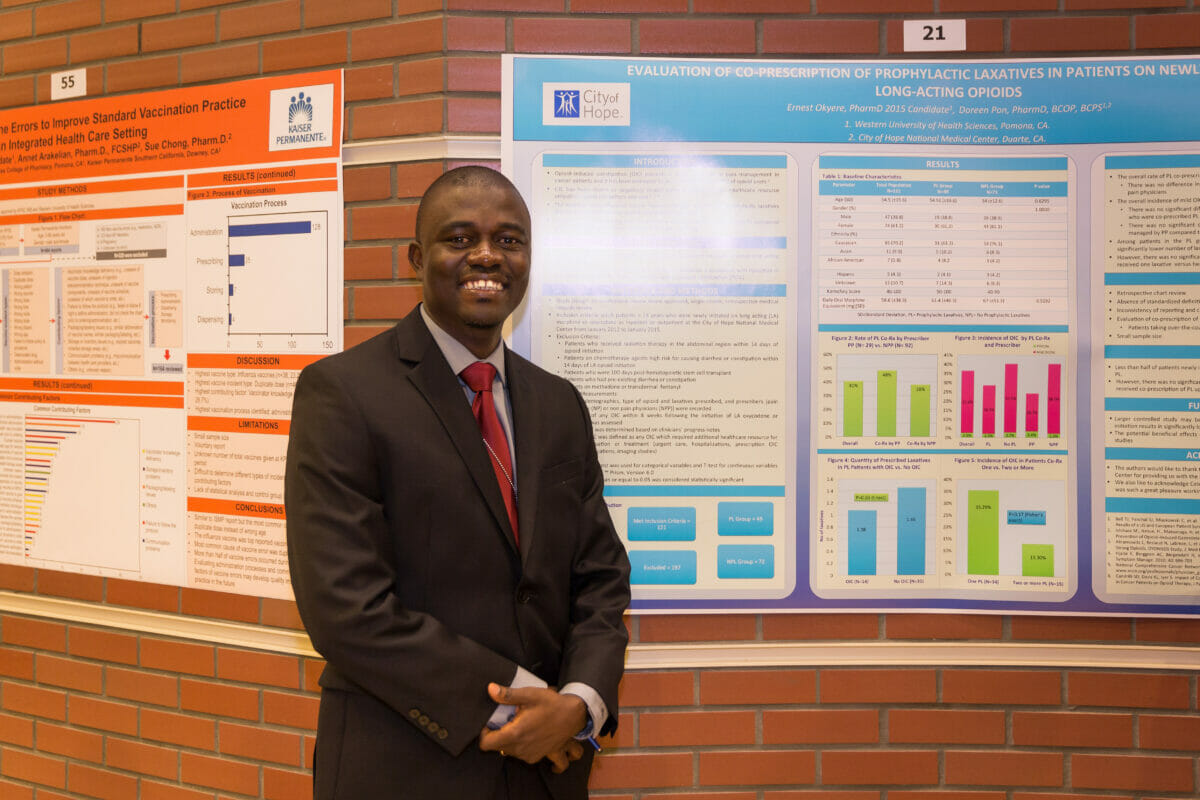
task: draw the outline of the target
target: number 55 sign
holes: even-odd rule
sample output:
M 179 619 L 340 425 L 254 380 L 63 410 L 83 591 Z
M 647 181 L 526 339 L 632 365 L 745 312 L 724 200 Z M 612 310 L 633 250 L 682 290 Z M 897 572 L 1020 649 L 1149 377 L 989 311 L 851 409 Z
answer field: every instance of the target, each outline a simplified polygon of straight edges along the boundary
M 51 100 L 55 100 L 86 96 L 86 69 L 81 68 L 76 70 L 53 73 L 51 77 Z
M 936 20 L 904 20 L 904 52 L 966 51 L 966 19 L 953 20 L 938 19 Z

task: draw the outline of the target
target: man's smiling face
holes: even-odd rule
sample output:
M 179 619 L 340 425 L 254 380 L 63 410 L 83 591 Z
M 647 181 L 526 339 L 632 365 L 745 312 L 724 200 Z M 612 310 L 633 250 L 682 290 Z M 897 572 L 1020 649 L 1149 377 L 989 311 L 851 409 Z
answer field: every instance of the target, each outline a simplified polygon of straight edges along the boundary
M 527 288 L 530 265 L 530 220 L 526 206 L 515 190 L 498 173 L 495 180 L 481 179 L 443 185 L 423 202 L 416 239 L 409 247 L 409 262 L 422 280 L 425 308 L 435 322 L 479 357 L 487 356 L 499 342 L 503 323 L 521 302 Z

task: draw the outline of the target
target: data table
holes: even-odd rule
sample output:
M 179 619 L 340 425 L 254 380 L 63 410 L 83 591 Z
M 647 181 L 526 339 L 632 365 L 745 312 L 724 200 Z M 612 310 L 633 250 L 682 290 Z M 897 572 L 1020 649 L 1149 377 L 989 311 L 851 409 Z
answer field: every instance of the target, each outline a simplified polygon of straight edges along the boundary
M 1066 158 L 962 158 L 950 160 L 909 157 L 826 156 L 819 159 L 814 184 L 817 196 L 814 234 L 819 306 L 823 322 L 915 321 L 924 315 L 936 322 L 950 321 L 1049 324 L 1065 322 L 1068 311 L 1070 250 L 1069 165 Z

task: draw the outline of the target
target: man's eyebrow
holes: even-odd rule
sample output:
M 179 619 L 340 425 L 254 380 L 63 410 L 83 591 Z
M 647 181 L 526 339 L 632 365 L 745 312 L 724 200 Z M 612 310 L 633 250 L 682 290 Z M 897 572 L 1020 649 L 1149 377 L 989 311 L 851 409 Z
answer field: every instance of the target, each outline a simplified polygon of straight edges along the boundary
M 442 224 L 438 230 L 439 233 L 452 231 L 458 229 L 469 228 L 473 229 L 478 226 L 475 222 L 468 220 L 451 220 Z M 528 228 L 523 224 L 516 221 L 500 224 L 498 227 L 503 230 L 514 231 L 524 236 L 528 237 L 529 233 Z

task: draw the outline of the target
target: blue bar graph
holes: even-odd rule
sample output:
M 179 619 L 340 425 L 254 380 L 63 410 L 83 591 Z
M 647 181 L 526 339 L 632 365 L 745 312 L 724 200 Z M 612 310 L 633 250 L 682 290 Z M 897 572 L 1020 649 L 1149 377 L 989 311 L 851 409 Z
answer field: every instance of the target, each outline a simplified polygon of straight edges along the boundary
M 922 487 L 900 487 L 897 492 L 898 513 L 897 524 L 897 575 L 924 575 L 926 571 L 926 489 Z
M 933 499 L 936 487 L 933 479 L 912 477 L 901 482 L 893 478 L 851 478 L 838 481 L 839 529 L 837 548 L 837 576 L 880 578 L 871 585 L 890 586 L 913 583 L 909 581 L 895 582 L 896 577 L 933 576 Z
M 238 237 L 297 234 L 308 234 L 312 232 L 312 223 L 308 220 L 296 220 L 290 221 L 262 223 L 232 224 L 228 225 L 228 234 L 230 238 Z
M 327 211 L 291 211 L 275 213 L 228 216 L 227 221 L 228 334 L 261 336 L 276 335 L 292 338 L 303 335 L 325 337 L 336 320 L 331 314 L 330 295 L 332 291 L 329 255 L 332 249 Z
M 852 509 L 848 512 L 848 575 L 875 575 L 877 568 L 876 564 L 877 544 L 877 514 L 876 510 Z

